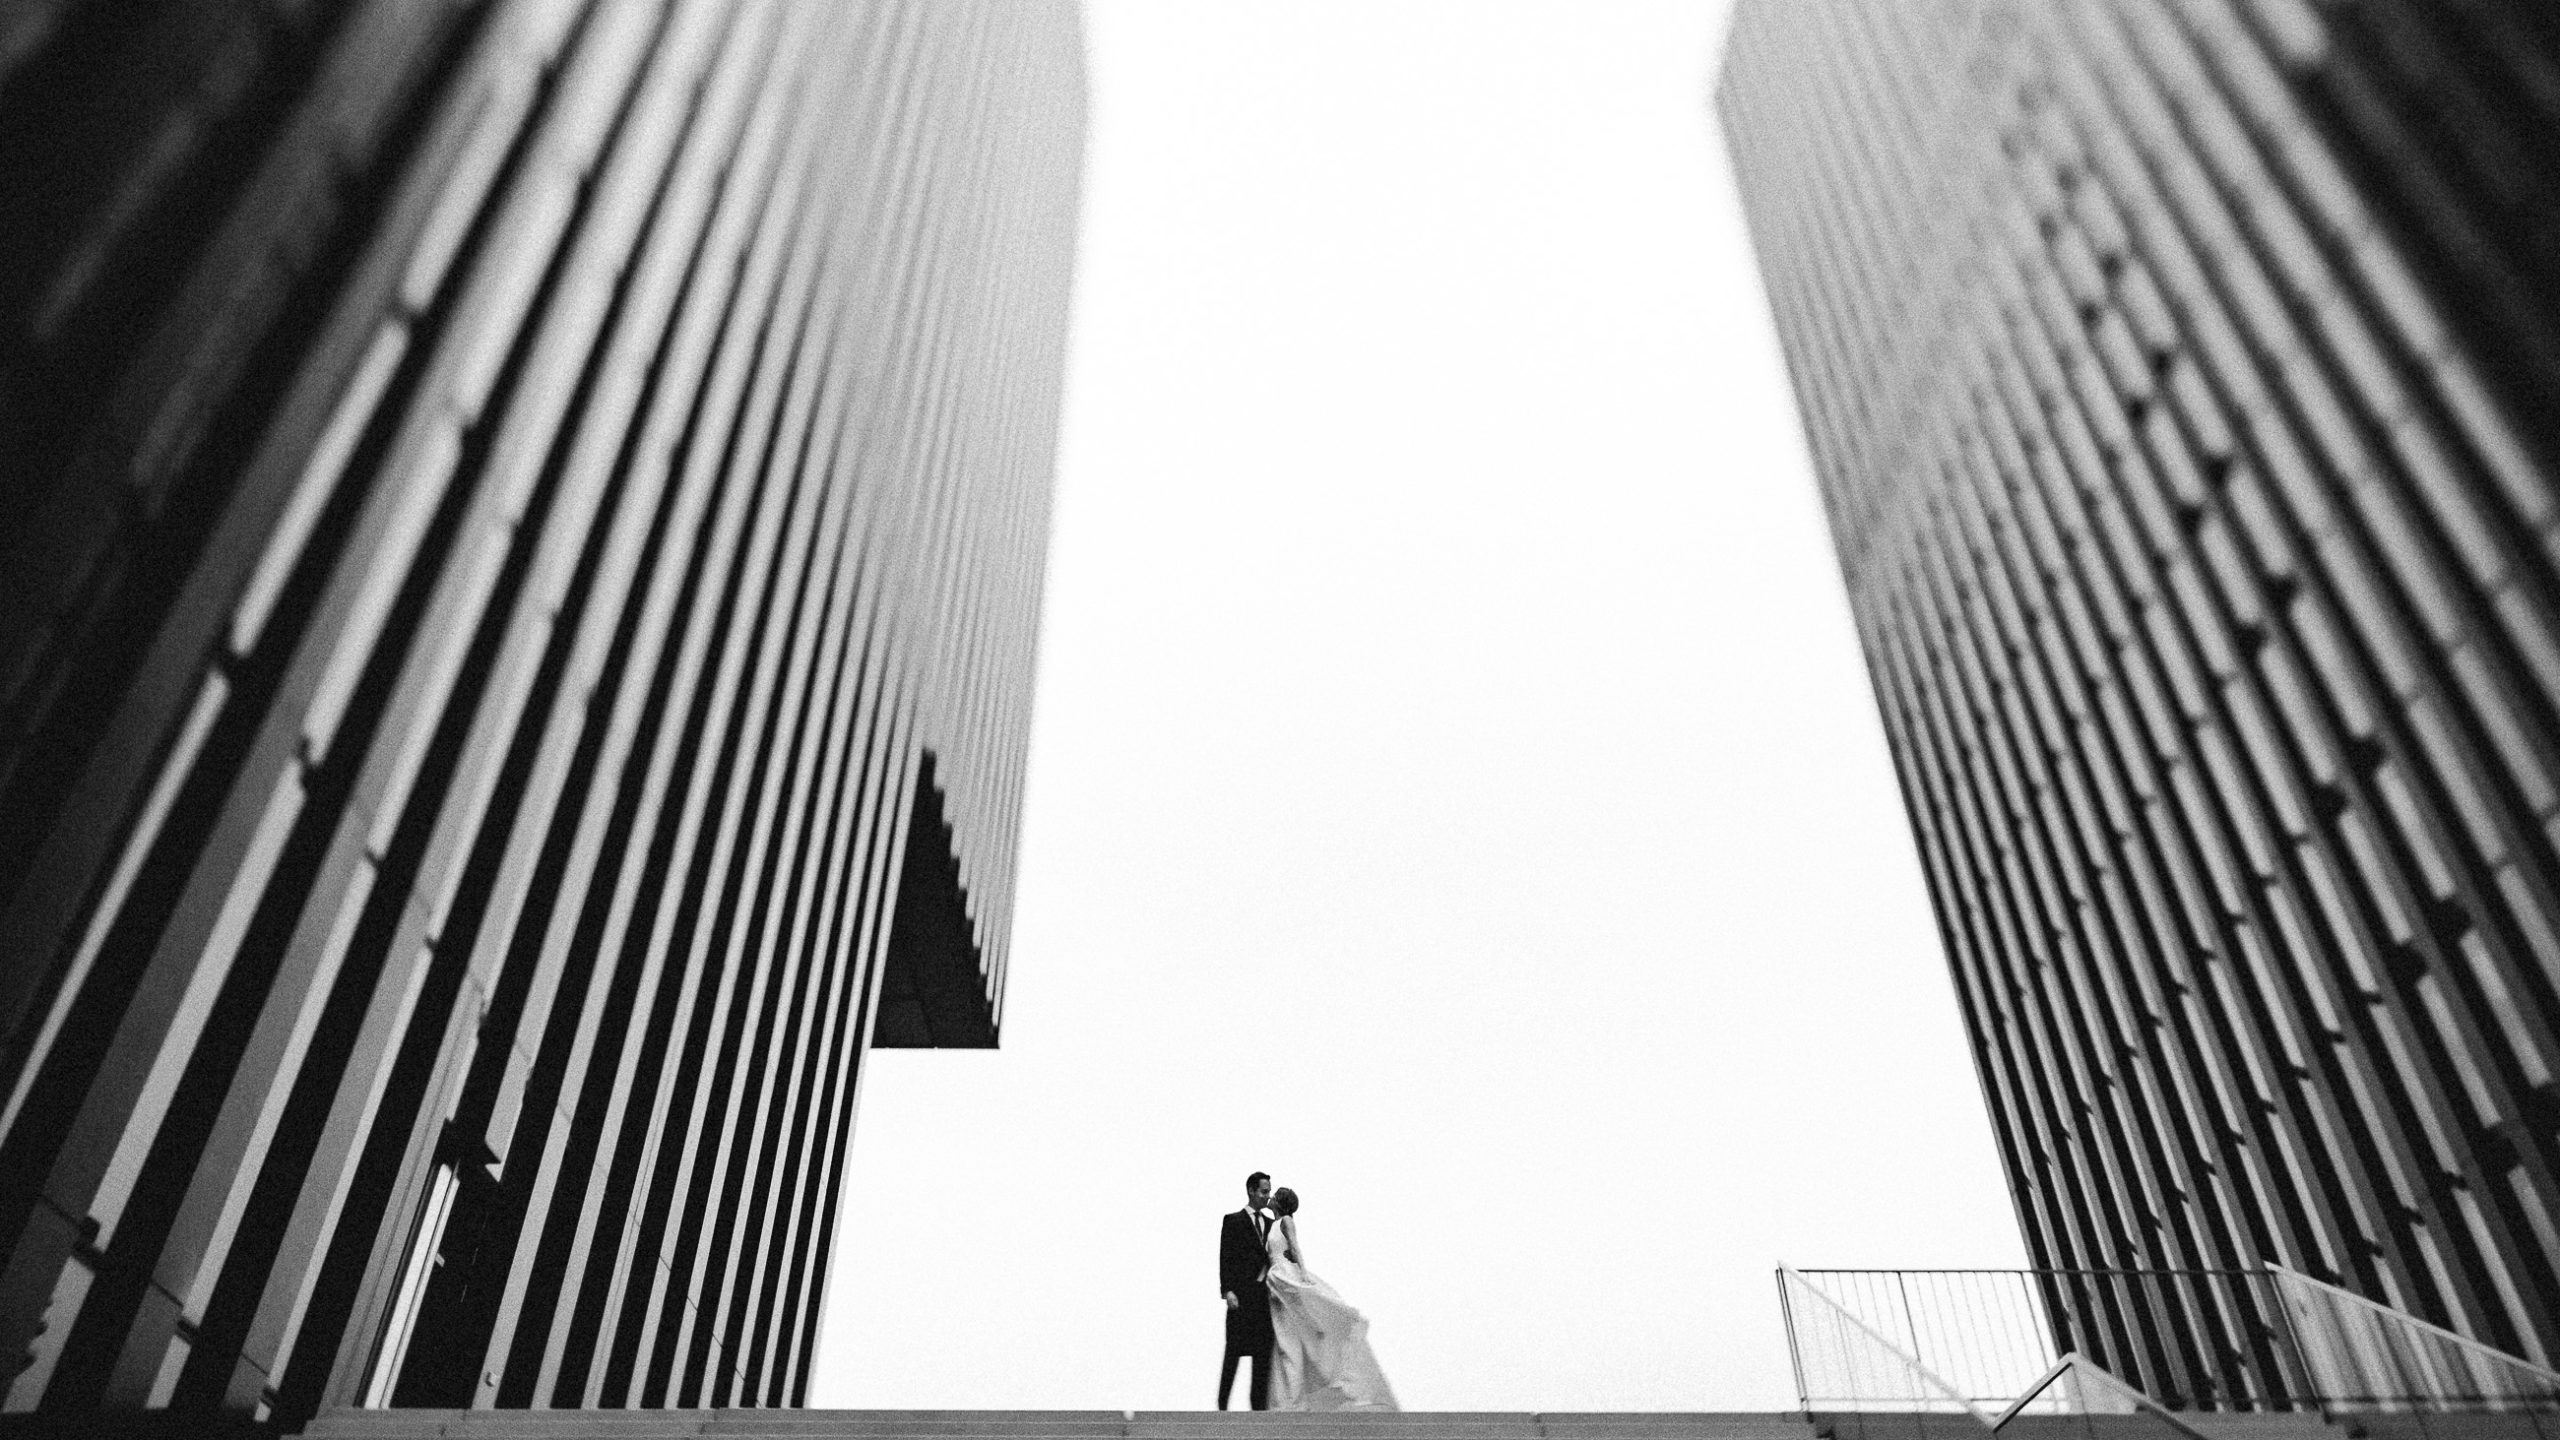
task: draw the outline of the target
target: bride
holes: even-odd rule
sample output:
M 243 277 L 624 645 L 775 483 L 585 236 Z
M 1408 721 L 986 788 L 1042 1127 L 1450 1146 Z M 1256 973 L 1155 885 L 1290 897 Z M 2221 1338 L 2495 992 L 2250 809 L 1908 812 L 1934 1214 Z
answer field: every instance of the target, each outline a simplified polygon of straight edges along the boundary
M 1368 1320 L 1327 1284 L 1304 1268 L 1294 1217 L 1299 1205 L 1294 1191 L 1283 1187 L 1272 1194 L 1272 1207 L 1279 1217 L 1265 1235 L 1270 1262 L 1267 1279 L 1275 1337 L 1268 1405 L 1273 1410 L 1335 1411 L 1348 1410 L 1397 1411 L 1399 1407 L 1367 1340 Z

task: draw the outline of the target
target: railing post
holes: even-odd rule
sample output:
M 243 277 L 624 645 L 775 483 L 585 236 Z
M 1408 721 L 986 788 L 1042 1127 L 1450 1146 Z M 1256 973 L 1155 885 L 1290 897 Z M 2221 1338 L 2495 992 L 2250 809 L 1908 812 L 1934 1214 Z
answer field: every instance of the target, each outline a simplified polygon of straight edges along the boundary
M 1907 1280 L 1907 1272 L 1896 1270 L 1894 1274 L 1905 1317 L 1906 1334 L 1909 1338 L 1911 1358 L 1916 1362 L 1925 1363 L 1917 1332 L 1916 1319 L 1911 1305 Z
M 1798 1393 L 1800 1409 L 1807 1417 L 1811 1416 L 1810 1402 L 1788 1284 L 1789 1269 L 1782 1261 L 1774 1274 L 1781 1302 L 1782 1320 L 1786 1330 L 1791 1365 Z

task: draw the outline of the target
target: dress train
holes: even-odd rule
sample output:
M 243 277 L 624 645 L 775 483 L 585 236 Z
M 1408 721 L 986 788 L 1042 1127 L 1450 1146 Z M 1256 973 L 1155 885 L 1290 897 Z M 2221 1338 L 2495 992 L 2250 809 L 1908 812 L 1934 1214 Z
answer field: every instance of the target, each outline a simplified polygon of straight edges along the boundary
M 1327 1411 L 1396 1411 L 1400 1408 L 1368 1342 L 1366 1317 L 1289 1254 L 1295 1249 L 1294 1217 L 1287 1217 L 1271 1227 L 1267 1240 L 1271 1259 L 1267 1282 L 1271 1300 L 1275 1341 L 1268 1404 L 1272 1410 Z

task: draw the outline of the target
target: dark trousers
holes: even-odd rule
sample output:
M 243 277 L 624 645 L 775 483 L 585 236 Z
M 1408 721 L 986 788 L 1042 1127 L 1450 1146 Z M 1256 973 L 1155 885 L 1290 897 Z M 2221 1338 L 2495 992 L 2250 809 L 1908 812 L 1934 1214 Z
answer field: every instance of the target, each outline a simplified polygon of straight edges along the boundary
M 1268 1391 L 1275 1339 L 1272 1325 L 1267 1287 L 1257 1281 L 1237 1288 L 1238 1306 L 1226 1312 L 1226 1341 L 1218 1392 L 1217 1408 L 1226 1411 L 1239 1360 L 1250 1359 L 1249 1403 L 1252 1410 L 1268 1410 Z

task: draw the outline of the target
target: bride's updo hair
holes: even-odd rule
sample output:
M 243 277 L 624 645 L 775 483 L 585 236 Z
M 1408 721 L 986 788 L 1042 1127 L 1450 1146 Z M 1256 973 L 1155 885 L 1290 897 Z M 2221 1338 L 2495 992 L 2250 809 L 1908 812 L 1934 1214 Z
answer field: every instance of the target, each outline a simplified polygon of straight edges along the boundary
M 1283 1187 L 1273 1193 L 1272 1206 L 1278 1215 L 1285 1217 L 1295 1214 L 1299 1207 L 1298 1197 L 1293 1190 Z

